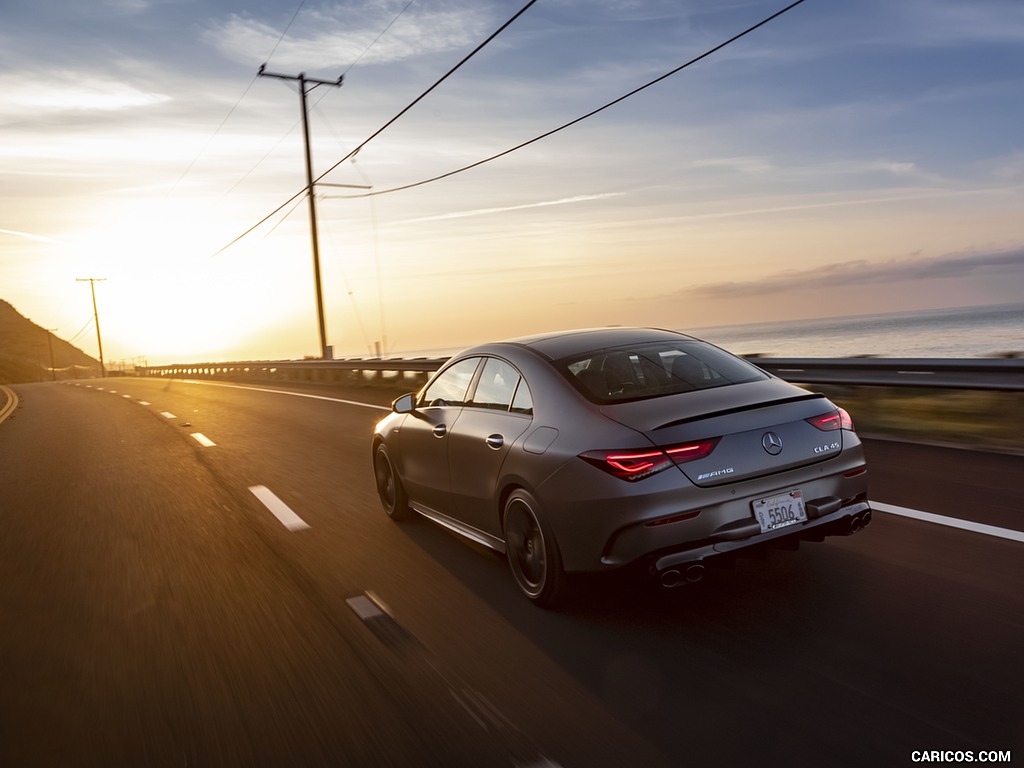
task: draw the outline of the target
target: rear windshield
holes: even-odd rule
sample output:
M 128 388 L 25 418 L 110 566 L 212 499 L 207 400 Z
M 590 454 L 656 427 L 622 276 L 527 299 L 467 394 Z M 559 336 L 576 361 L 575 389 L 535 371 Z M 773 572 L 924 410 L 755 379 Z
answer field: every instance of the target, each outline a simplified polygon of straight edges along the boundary
M 749 363 L 714 346 L 695 340 L 649 342 L 628 346 L 597 350 L 560 361 L 555 364 L 589 400 L 601 404 L 638 400 L 766 379 L 767 375 Z

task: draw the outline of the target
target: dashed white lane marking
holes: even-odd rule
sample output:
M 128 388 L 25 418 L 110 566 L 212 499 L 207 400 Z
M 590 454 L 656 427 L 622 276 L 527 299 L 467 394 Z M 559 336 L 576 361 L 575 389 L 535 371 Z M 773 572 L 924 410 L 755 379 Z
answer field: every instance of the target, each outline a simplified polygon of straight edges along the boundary
M 353 611 L 364 621 L 385 615 L 379 606 L 365 595 L 361 595 L 353 598 L 349 598 L 345 601 Z
M 201 445 L 205 447 L 211 447 L 216 446 L 216 443 L 208 438 L 201 433 L 197 432 L 191 434 L 191 437 L 197 441 Z
M 913 518 L 927 522 L 1024 543 L 1024 532 L 1001 528 L 994 526 L 959 519 L 878 502 L 871 502 L 872 509 L 891 514 Z
M 159 414 L 168 419 L 172 419 L 176 418 L 176 416 L 169 412 L 165 411 Z
M 198 380 L 184 379 L 184 383 L 232 388 L 312 399 L 322 400 L 378 410 L 391 411 L 390 407 L 314 394 L 272 389 Z
M 308 524 L 299 517 L 279 498 L 265 486 L 259 485 L 248 488 L 279 520 L 289 530 L 294 531 L 311 528 Z
M 141 405 L 145 406 L 149 406 L 151 403 L 147 401 L 141 400 L 140 400 L 137 402 Z
M 390 610 L 374 592 L 368 590 L 361 595 L 345 600 L 370 631 L 395 652 L 416 652 L 425 668 L 430 669 L 438 676 L 438 682 L 446 688 L 453 699 L 476 724 L 493 739 L 503 744 L 509 764 L 521 768 L 562 768 L 559 764 L 544 756 L 530 738 L 481 693 L 460 681 L 455 675 L 445 671 L 437 659 L 395 619 Z
M 131 395 L 129 394 L 123 394 L 122 397 L 126 399 L 131 399 Z

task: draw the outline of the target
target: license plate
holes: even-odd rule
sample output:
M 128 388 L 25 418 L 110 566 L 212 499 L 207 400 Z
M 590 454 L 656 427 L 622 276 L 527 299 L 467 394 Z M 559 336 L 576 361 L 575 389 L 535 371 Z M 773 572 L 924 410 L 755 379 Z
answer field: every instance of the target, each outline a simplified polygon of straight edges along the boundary
M 771 497 L 756 500 L 752 503 L 754 514 L 760 525 L 762 532 L 767 532 L 798 523 L 805 522 L 807 518 L 801 491 L 793 490 Z

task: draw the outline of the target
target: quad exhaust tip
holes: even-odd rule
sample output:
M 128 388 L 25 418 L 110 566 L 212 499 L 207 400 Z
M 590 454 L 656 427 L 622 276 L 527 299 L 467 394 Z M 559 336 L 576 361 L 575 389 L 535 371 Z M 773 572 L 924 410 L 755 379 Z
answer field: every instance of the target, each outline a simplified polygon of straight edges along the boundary
M 870 524 L 872 517 L 872 513 L 870 508 L 862 513 L 852 516 L 847 524 L 850 533 L 856 533 L 865 528 Z
M 694 563 L 681 570 L 673 568 L 660 572 L 659 577 L 661 585 L 666 588 L 674 588 L 701 581 L 705 574 L 705 566 L 700 563 Z M 868 527 L 872 519 L 872 511 L 868 509 L 844 520 L 847 533 L 854 534 Z
M 705 568 L 702 564 L 696 563 L 690 565 L 681 571 L 677 569 L 669 569 L 661 572 L 660 577 L 661 585 L 666 588 L 674 588 L 690 583 L 695 583 L 702 580 L 705 572 Z

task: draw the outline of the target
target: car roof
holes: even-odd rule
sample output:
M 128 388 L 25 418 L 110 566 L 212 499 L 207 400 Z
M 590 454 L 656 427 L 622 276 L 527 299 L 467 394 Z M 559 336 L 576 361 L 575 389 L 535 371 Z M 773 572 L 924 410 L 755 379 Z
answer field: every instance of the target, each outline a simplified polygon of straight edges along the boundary
M 510 339 L 504 343 L 522 345 L 550 359 L 555 360 L 600 349 L 656 341 L 675 341 L 694 338 L 678 332 L 654 328 L 616 327 L 603 327 L 562 331 Z

